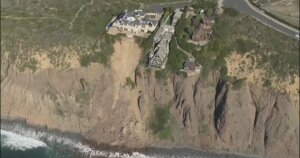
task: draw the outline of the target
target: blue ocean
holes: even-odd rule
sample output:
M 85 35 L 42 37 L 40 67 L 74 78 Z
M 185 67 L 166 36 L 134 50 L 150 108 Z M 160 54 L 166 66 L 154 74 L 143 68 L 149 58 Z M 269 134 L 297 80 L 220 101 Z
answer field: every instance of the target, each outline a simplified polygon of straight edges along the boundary
M 98 147 L 96 148 L 91 145 L 84 140 L 83 137 L 77 134 L 67 133 L 63 133 L 56 131 L 50 131 L 45 129 L 29 126 L 24 123 L 1 120 L 1 158 L 255 158 L 250 156 L 230 154 L 221 154 L 209 153 L 196 150 L 186 149 L 179 149 L 153 148 L 146 149 L 141 151 L 137 151 L 127 152 L 115 150 L 102 149 Z
M 62 133 L 55 131 L 49 131 L 45 129 L 41 129 L 25 125 L 27 124 L 22 123 L 7 121 L 1 121 L 1 158 L 120 158 L 124 157 L 133 158 L 149 158 L 146 155 L 136 152 L 129 153 L 113 151 L 114 150 L 109 151 L 97 149 L 88 144 L 83 138 L 83 137 L 77 134 L 67 133 Z

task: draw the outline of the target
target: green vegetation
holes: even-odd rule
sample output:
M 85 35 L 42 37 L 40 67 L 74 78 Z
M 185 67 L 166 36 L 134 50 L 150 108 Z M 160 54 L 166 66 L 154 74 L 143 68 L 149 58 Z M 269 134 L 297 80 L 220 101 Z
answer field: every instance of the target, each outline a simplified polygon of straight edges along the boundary
M 89 94 L 85 91 L 81 90 L 80 92 L 76 94 L 75 99 L 76 102 L 82 105 L 86 105 L 89 104 L 90 98 Z
M 113 50 L 112 44 L 123 35 L 109 36 L 106 33 L 105 26 L 112 16 L 119 14 L 125 8 L 130 9 L 139 7 L 140 2 L 147 4 L 152 3 L 169 2 L 172 0 L 126 0 L 122 1 L 116 0 L 112 0 L 94 1 L 93 5 L 89 5 L 90 1 L 82 0 L 47 0 L 41 1 L 29 0 L 25 2 L 16 0 L 1 0 L 1 57 L 7 56 L 11 63 L 15 63 L 21 71 L 28 69 L 36 72 L 38 63 L 33 57 L 36 50 L 46 53 L 53 65 L 68 68 L 67 64 L 62 62 L 69 52 L 59 48 L 65 48 L 77 53 L 81 66 L 87 66 L 93 62 L 103 63 L 107 65 Z M 185 50 L 193 54 L 198 62 L 203 66 L 202 74 L 205 74 L 214 69 L 218 70 L 225 66 L 225 59 L 234 49 L 239 53 L 251 52 L 251 56 L 255 56 L 258 67 L 269 71 L 269 77 L 276 76 L 285 79 L 288 75 L 299 74 L 299 45 L 298 41 L 282 34 L 269 28 L 250 17 L 240 14 L 236 11 L 231 9 L 225 9 L 224 15 L 218 18 L 214 26 L 214 33 L 211 41 L 199 50 L 194 44 L 186 42 L 188 41 L 201 20 L 200 16 L 185 18 L 181 18 L 176 26 L 175 35 L 180 46 Z M 171 43 L 169 59 L 170 63 L 166 66 L 169 72 L 179 68 L 182 63 L 184 56 L 177 57 L 180 53 Z M 197 12 L 201 9 L 206 9 L 206 14 L 210 14 L 216 4 L 216 0 L 197 0 L 194 6 Z M 140 44 L 146 53 L 151 48 L 154 32 L 149 38 L 140 40 Z M 171 7 L 166 12 L 165 16 L 170 13 Z M 158 78 L 164 78 L 161 73 Z M 79 11 L 82 5 L 86 5 Z
M 203 68 L 202 72 L 205 77 L 211 69 L 214 65 L 213 61 L 213 54 L 210 53 L 205 50 L 207 50 L 206 46 L 202 47 L 201 50 L 204 53 L 200 53 L 199 50 L 196 45 L 193 44 L 188 42 L 202 20 L 202 17 L 199 15 L 191 17 L 182 18 L 179 20 L 175 28 L 176 29 L 175 34 L 177 38 L 178 45 L 185 50 L 192 54 L 196 57 L 197 61 L 203 65 Z M 200 11 L 200 9 L 207 9 L 214 8 L 216 4 L 215 1 L 196 1 L 198 2 L 194 5 L 196 12 Z M 216 46 L 218 45 L 213 45 L 215 46 L 211 46 L 211 48 Z M 184 17 L 186 13 L 185 12 L 183 16 Z M 224 65 L 224 63 L 223 63 L 219 65 Z M 205 6 L 206 8 L 202 7 Z
M 169 17 L 168 21 L 170 18 L 172 17 L 170 17 L 173 12 L 174 12 L 173 8 L 169 7 L 170 8 L 164 8 L 164 12 L 159 22 L 160 25 L 168 22 L 166 21 L 168 17 Z
M 222 67 L 220 71 L 220 77 L 225 78 L 223 77 L 227 77 L 228 72 L 228 69 L 225 65 L 225 67 Z
M 86 67 L 90 65 L 91 61 L 91 60 L 89 55 L 82 55 L 80 58 L 80 62 L 81 66 L 82 66 Z
M 216 8 L 218 3 L 218 1 L 216 0 L 195 0 L 195 4 L 193 6 L 196 10 L 199 9 L 204 9 L 208 10 L 209 9 Z
M 166 81 L 168 77 L 169 72 L 167 71 L 169 70 L 164 69 L 162 70 L 155 71 L 155 75 L 156 79 L 158 79 L 160 81 Z
M 233 81 L 232 85 L 232 89 L 237 90 L 241 89 L 244 84 L 245 86 L 245 83 L 246 79 L 244 78 L 242 79 L 237 79 L 234 81 Z
M 198 129 L 198 132 L 199 136 L 205 136 L 205 133 L 206 135 L 209 129 L 208 124 L 201 124 Z
M 27 68 L 33 71 L 34 73 L 37 69 L 37 65 L 38 63 L 36 59 L 29 59 L 29 61 L 23 63 L 22 68 L 21 66 L 20 70 L 23 71 Z
M 64 111 L 60 104 L 57 96 L 54 92 L 49 89 L 50 90 L 46 90 L 48 91 L 46 92 L 50 99 L 54 104 L 55 105 L 55 109 L 53 110 L 55 110 L 55 114 L 60 115 L 58 116 L 64 117 L 66 112 L 67 111 Z
M 37 64 L 38 64 L 37 60 L 36 60 L 32 58 L 27 58 L 27 60 L 24 60 L 24 62 L 17 66 L 20 70 L 22 72 L 26 70 L 24 69 L 29 69 L 33 71 L 34 73 L 37 69 Z
M 58 100 L 58 96 L 57 98 L 56 94 L 49 90 L 47 90 L 47 93 L 50 98 L 53 102 L 56 102 Z
M 147 54 L 148 52 L 148 50 L 149 52 L 151 48 L 153 43 L 153 39 L 157 30 L 159 29 L 157 27 L 151 34 L 151 35 L 146 38 L 135 37 L 137 42 L 138 42 L 139 46 L 142 48 L 144 53 Z
M 236 40 L 236 50 L 241 53 L 245 53 L 250 52 L 250 51 L 256 49 L 257 51 L 260 47 L 261 46 L 257 43 L 251 40 L 247 39 L 245 40 L 240 38 Z
M 177 76 L 180 76 L 182 78 L 187 78 L 188 76 L 186 72 L 180 71 L 178 73 L 177 71 Z
M 138 66 L 135 70 L 135 75 L 138 77 L 142 77 L 141 71 Z
M 58 49 L 63 48 L 70 49 L 78 54 L 81 66 L 87 66 L 92 62 L 97 62 L 107 64 L 110 56 L 113 50 L 112 47 L 113 37 L 107 37 L 105 27 L 114 15 L 118 15 L 124 8 L 129 9 L 138 8 L 140 4 L 127 1 L 109 0 L 99 1 L 95 1 L 90 5 L 90 0 L 66 0 L 62 1 L 58 0 L 48 0 L 40 1 L 30 0 L 23 2 L 16 0 L 1 0 L 1 7 L 1 56 L 3 57 L 4 53 L 8 54 L 10 62 L 25 66 L 19 66 L 20 70 L 27 68 L 35 70 L 34 62 L 25 59 L 25 57 L 33 56 L 34 51 L 40 50 L 51 58 L 51 62 L 54 66 L 69 67 L 63 61 L 68 51 Z M 53 48 L 57 48 L 57 52 L 53 52 Z M 85 6 L 80 10 L 83 5 Z
M 178 42 L 181 47 L 194 55 L 197 61 L 203 66 L 202 75 L 206 76 L 211 70 L 220 70 L 221 68 L 226 66 L 225 58 L 234 51 L 238 53 L 244 54 L 247 52 L 251 52 L 251 58 L 255 57 L 258 67 L 269 71 L 271 76 L 276 76 L 282 79 L 286 78 L 289 75 L 299 74 L 299 52 L 298 54 L 299 46 L 298 41 L 294 39 L 265 26 L 252 18 L 239 13 L 232 9 L 225 9 L 224 14 L 217 19 L 213 27 L 214 32 L 211 41 L 207 44 L 201 47 L 200 51 L 196 49 L 195 45 L 187 42 L 192 34 L 194 26 L 197 21 L 197 17 L 181 18 L 176 26 L 176 30 L 175 34 Z
M 155 4 L 164 3 L 170 2 L 183 1 L 181 0 L 130 0 L 137 3 L 151 4 Z
M 238 11 L 230 8 L 226 8 L 224 11 L 224 15 L 225 14 L 231 17 L 238 17 L 240 14 Z
M 268 6 L 271 6 L 277 2 L 279 1 L 277 1 L 271 0 L 273 1 L 257 0 L 250 0 L 250 4 L 251 3 L 258 8 L 264 10 L 264 13 L 283 23 L 284 23 L 293 27 L 299 29 L 299 20 L 295 15 L 294 13 L 298 11 L 292 9 L 288 9 L 289 7 L 286 8 L 286 4 L 282 3 L 281 2 L 281 6 L 277 6 L 275 10 L 270 9 Z M 296 0 L 293 5 L 298 5 L 299 7 L 299 2 L 300 1 Z M 283 15 L 280 10 L 283 10 L 283 7 L 285 11 Z M 286 15 L 291 15 L 290 17 L 284 16 L 284 14 Z M 290 6 L 292 6 L 291 4 Z
M 298 68 L 299 66 L 299 45 L 298 41 L 294 39 L 269 28 L 258 22 L 254 19 L 250 17 L 244 15 L 232 16 L 227 16 L 230 12 L 235 12 L 230 9 L 226 9 L 223 17 L 218 20 L 215 26 L 215 35 L 218 40 L 226 44 L 226 47 L 230 48 L 234 48 L 239 53 L 244 53 L 253 50 L 253 52 L 251 55 L 256 57 L 258 63 L 258 67 L 265 69 L 270 71 L 270 76 L 277 76 L 283 79 L 289 75 L 298 74 L 299 72 Z M 230 51 L 226 51 L 225 56 L 230 53 Z M 221 48 L 216 51 L 221 51 L 222 47 Z M 230 32 L 227 30 L 233 30 Z
M 146 54 L 147 56 L 147 53 L 151 48 L 153 44 L 153 39 L 156 33 L 159 28 L 158 26 L 151 34 L 151 35 L 146 38 L 136 37 L 135 37 L 137 42 L 141 48 L 142 48 L 144 52 L 146 52 L 145 56 Z M 159 23 L 163 23 L 166 19 L 167 17 L 171 15 L 172 12 L 169 10 L 173 10 L 170 8 L 165 8 L 164 10 L 164 14 L 163 14 L 161 19 L 160 19 Z
M 126 79 L 126 87 L 127 85 L 130 89 L 134 89 L 135 87 L 135 83 L 130 79 L 132 78 L 128 77 Z
M 172 138 L 172 134 L 171 127 L 170 122 L 171 124 L 171 116 L 169 106 L 165 106 L 163 107 L 156 107 L 155 111 L 154 111 L 155 113 L 152 119 L 151 118 L 150 126 L 154 134 L 159 136 L 160 139 L 168 139 Z
M 263 86 L 268 87 L 268 88 L 272 86 L 272 81 L 268 79 L 266 79 L 263 84 Z
M 166 67 L 169 70 L 174 73 L 175 72 L 179 71 L 178 70 L 183 68 L 183 65 L 186 58 L 187 58 L 185 54 L 178 49 L 177 46 L 175 36 L 172 36 L 172 38 L 170 42 L 170 49 L 168 57 L 168 61 Z
M 80 62 L 81 66 L 88 66 L 90 63 L 95 62 L 101 63 L 105 65 L 108 65 L 109 60 L 114 50 L 113 45 L 116 41 L 121 40 L 121 39 L 124 35 L 123 34 L 119 34 L 114 36 L 111 36 L 105 33 L 101 36 L 100 40 L 101 50 L 99 51 L 93 51 L 89 54 L 85 54 L 80 57 Z

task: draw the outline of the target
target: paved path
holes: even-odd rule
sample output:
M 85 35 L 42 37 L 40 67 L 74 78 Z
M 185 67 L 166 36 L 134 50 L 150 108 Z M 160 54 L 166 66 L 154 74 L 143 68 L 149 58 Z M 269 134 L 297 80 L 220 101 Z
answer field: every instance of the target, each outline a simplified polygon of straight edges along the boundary
M 191 58 L 195 59 L 193 55 L 185 50 L 179 46 L 176 35 L 175 37 L 175 41 L 176 41 L 177 48 L 185 54 L 190 58 Z
M 296 35 L 296 34 L 299 35 L 299 30 L 298 30 L 283 23 L 266 14 L 261 10 L 252 5 L 248 0 L 223 0 L 223 7 L 233 8 L 250 16 L 253 17 L 259 21 L 272 28 L 280 32 L 299 40 L 299 36 L 297 39 Z

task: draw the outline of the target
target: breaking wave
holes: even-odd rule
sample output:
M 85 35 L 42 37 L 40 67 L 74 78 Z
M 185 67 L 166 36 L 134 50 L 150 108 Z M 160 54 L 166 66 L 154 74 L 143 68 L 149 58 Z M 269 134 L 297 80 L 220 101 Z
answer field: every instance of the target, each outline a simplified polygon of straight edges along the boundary
M 92 146 L 83 139 L 83 137 L 77 134 L 66 133 L 51 131 L 46 130 L 29 126 L 23 123 L 15 122 L 7 122 L 1 119 L 1 147 L 5 145 L 11 148 L 21 150 L 26 150 L 32 148 L 46 148 L 53 152 L 61 152 L 66 153 L 66 151 L 72 153 L 73 156 L 68 156 L 68 158 L 80 157 L 91 158 L 97 158 L 101 157 L 110 158 L 162 158 L 222 158 L 226 157 L 231 158 L 257 158 L 257 156 L 252 156 L 240 154 L 225 154 L 209 153 L 196 150 L 181 148 L 177 149 L 155 148 L 139 151 L 141 152 L 126 152 L 103 150 Z M 5 142 L 3 145 L 3 134 L 6 138 Z M 50 156 L 53 158 L 60 157 L 62 156 Z
M 4 147 L 10 148 L 12 150 L 21 150 L 23 151 L 29 149 L 41 147 L 48 147 L 44 142 L 31 138 L 22 136 L 8 131 L 2 130 L 1 131 L 1 146 Z
M 45 130 L 37 130 L 33 128 L 27 128 L 19 124 L 12 123 L 14 125 L 9 125 L 7 124 L 0 127 L 6 130 L 1 130 L 1 137 L 3 136 L 5 137 L 1 142 L 2 146 L 10 147 L 12 149 L 23 150 L 40 147 L 61 148 L 72 151 L 89 158 L 105 157 L 112 158 L 152 158 L 149 156 L 147 156 L 138 152 L 126 153 L 121 152 L 105 151 L 99 150 L 87 144 L 82 142 L 78 139 L 66 136 L 67 135 L 61 135 L 57 133 L 48 132 Z M 2 144 L 3 140 L 4 144 Z

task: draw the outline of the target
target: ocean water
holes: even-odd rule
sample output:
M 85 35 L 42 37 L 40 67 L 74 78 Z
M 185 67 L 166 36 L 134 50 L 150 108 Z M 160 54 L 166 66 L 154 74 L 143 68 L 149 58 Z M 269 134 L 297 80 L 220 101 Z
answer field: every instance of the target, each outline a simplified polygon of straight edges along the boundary
M 82 137 L 76 134 L 67 133 L 61 133 L 52 131 L 48 131 L 44 129 L 40 129 L 24 125 L 26 124 L 7 121 L 1 121 L 1 158 L 151 158 L 151 156 L 147 156 L 143 154 L 136 152 L 129 153 L 113 151 L 109 151 L 97 149 L 93 147 L 84 141 Z
M 1 158 L 72 158 L 77 156 L 71 152 L 67 152 L 63 150 L 60 151 L 59 148 L 57 149 L 49 147 L 47 144 L 39 140 L 33 138 L 22 136 L 18 134 L 9 131 L 3 130 L 1 130 Z
M 248 156 L 243 155 L 225 154 L 218 154 L 208 153 L 196 150 L 186 149 L 172 149 L 152 148 L 146 149 L 142 151 L 125 152 L 111 149 L 112 150 L 95 148 L 85 141 L 82 136 L 76 134 L 56 132 L 30 126 L 23 123 L 1 120 L 1 158 L 255 158 Z

